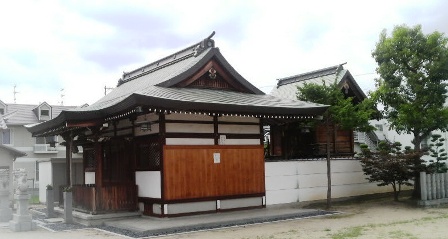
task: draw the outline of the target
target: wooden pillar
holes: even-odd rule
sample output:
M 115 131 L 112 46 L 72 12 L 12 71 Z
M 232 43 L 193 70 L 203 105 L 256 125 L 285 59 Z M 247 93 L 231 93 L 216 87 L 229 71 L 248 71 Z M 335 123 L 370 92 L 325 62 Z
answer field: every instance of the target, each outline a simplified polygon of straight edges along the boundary
M 101 142 L 99 142 L 100 131 L 100 127 L 92 127 L 91 129 L 93 137 L 94 142 L 93 143 L 94 154 L 95 168 L 95 187 L 102 187 L 103 185 L 103 166 L 102 151 Z
M 98 142 L 98 137 L 94 137 L 94 156 L 96 164 L 95 171 L 95 186 L 98 187 L 102 187 L 103 185 L 103 168 L 102 149 L 101 144 L 102 143 Z
M 258 118 L 259 120 L 260 136 L 260 145 L 263 145 L 264 147 L 264 130 L 263 123 L 261 118 Z
M 218 120 L 218 116 L 216 115 L 213 116 L 214 133 L 214 144 L 217 145 L 219 144 L 219 137 Z
M 72 186 L 73 181 L 72 176 L 73 178 L 72 171 L 72 157 L 73 137 L 73 132 L 69 132 L 63 135 L 62 136 L 66 143 L 66 185 L 68 186 Z
M 166 144 L 166 127 L 165 114 L 161 113 L 159 115 L 159 123 L 160 151 L 160 162 L 161 182 L 161 199 L 163 200 L 165 199 L 165 195 L 164 170 L 164 147 Z M 165 212 L 164 208 L 164 204 L 162 204 L 162 209 L 161 207 L 162 212 L 162 216 L 164 216 Z

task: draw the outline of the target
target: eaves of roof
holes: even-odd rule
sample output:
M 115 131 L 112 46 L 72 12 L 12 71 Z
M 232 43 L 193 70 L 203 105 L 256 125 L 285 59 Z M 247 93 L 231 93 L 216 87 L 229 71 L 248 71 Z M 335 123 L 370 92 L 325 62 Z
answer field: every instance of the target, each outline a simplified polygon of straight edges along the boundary
M 207 113 L 251 115 L 261 117 L 278 117 L 313 116 L 322 115 L 328 107 L 327 105 L 318 104 L 294 100 L 284 99 L 267 95 L 260 95 L 243 93 L 228 91 L 223 91 L 203 89 L 168 88 L 152 86 L 144 92 L 132 94 L 124 99 L 106 108 L 89 111 L 63 111 L 59 116 L 52 120 L 33 126 L 28 129 L 33 135 L 37 135 L 58 128 L 66 126 L 68 122 L 78 122 L 97 121 L 101 123 L 117 115 L 127 115 L 133 112 L 137 106 L 148 108 L 154 110 Z
M 9 153 L 13 155 L 13 157 L 22 157 L 27 155 L 26 153 L 18 150 L 12 147 L 5 145 L 0 144 L 0 148 L 2 148 L 9 152 Z

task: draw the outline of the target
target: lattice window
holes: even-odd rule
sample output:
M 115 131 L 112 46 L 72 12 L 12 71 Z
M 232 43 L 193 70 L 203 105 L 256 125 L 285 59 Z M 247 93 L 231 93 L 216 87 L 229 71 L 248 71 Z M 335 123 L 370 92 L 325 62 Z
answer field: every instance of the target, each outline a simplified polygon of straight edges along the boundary
M 147 170 L 156 171 L 160 170 L 161 160 L 161 154 L 160 143 L 158 142 L 158 138 L 154 137 L 149 138 L 145 137 L 137 142 L 137 148 L 136 146 L 137 151 L 136 158 L 137 168 L 140 170 Z
M 160 147 L 158 142 L 151 142 L 149 146 L 149 155 L 148 153 L 149 161 L 149 166 L 150 170 L 160 170 L 160 164 L 161 160 L 160 153 Z
M 84 161 L 85 169 L 86 173 L 87 172 L 91 171 L 89 172 L 95 171 L 96 167 L 95 152 L 94 148 L 85 148 L 83 152 Z

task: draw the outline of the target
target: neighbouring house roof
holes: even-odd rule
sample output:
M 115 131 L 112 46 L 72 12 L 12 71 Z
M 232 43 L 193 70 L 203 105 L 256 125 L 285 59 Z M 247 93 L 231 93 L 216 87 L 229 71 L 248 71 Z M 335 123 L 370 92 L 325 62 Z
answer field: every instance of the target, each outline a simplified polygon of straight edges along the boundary
M 40 105 L 24 104 L 6 104 L 6 111 L 4 115 L 0 115 L 0 121 L 3 121 L 7 125 L 23 125 L 39 123 L 40 122 L 35 109 Z M 73 106 L 68 106 L 52 105 L 51 108 L 52 108 L 51 113 L 51 118 L 55 118 L 64 110 L 73 109 L 77 107 Z
M 130 72 L 124 73 L 117 86 L 108 94 L 90 106 L 70 110 L 62 111 L 60 115 L 54 119 L 29 128 L 33 135 L 56 134 L 67 129 L 67 125 L 77 122 L 82 126 L 81 122 L 96 121 L 101 124 L 105 121 L 126 116 L 135 112 L 135 107 L 143 107 L 151 111 L 162 112 L 189 112 L 209 114 L 226 114 L 249 115 L 261 117 L 282 117 L 311 116 L 321 115 L 329 107 L 325 105 L 281 98 L 265 94 L 241 76 L 227 61 L 220 52 L 211 38 L 213 33 L 210 37 L 157 61 L 139 68 Z M 211 81 L 218 75 L 228 87 L 223 88 L 198 86 L 193 83 L 197 80 L 202 79 L 209 74 Z
M 26 156 L 27 154 L 21 151 L 9 146 L 0 144 L 0 149 L 3 149 L 10 153 L 14 158 Z
M 274 96 L 287 98 L 292 99 L 297 99 L 297 87 L 303 86 L 305 84 L 323 84 L 330 85 L 336 82 L 341 88 L 345 90 L 346 95 L 356 97 L 358 101 L 361 101 L 367 97 L 354 79 L 350 72 L 342 66 L 346 63 L 337 65 L 313 71 L 292 76 L 278 79 L 277 85 L 270 94 Z

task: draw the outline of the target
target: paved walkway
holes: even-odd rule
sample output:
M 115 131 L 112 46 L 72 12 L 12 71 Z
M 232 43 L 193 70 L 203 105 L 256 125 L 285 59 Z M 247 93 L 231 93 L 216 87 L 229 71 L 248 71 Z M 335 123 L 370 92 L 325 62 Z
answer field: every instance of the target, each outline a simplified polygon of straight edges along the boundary
M 283 204 L 279 206 L 269 206 L 266 208 L 215 213 L 169 218 L 160 218 L 143 216 L 124 219 L 119 219 L 112 221 L 106 221 L 103 226 L 86 226 L 78 224 L 64 224 L 62 218 L 56 218 L 48 219 L 40 212 L 34 210 L 35 214 L 33 217 L 40 227 L 53 231 L 58 231 L 73 230 L 87 228 L 96 228 L 128 237 L 135 238 L 147 237 L 188 232 L 213 229 L 251 224 L 263 223 L 326 215 L 337 213 L 333 212 L 311 209 L 304 209 L 297 206 L 297 204 Z
M 153 236 L 169 234 L 211 229 L 243 225 L 301 218 L 330 214 L 335 213 L 325 211 L 299 208 L 292 204 L 288 205 L 272 206 L 266 208 L 227 212 L 216 213 L 170 218 L 141 217 L 107 222 L 105 224 L 105 229 L 115 228 L 133 232 L 137 235 L 144 236 Z

